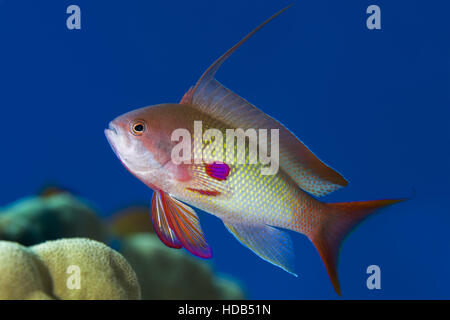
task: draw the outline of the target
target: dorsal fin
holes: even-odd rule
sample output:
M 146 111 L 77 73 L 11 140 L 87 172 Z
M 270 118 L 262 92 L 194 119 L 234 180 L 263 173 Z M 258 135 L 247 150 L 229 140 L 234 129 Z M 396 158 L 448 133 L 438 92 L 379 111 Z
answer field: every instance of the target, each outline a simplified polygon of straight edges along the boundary
M 325 164 L 312 153 L 296 136 L 280 123 L 222 85 L 214 77 L 217 71 L 224 61 L 241 45 L 265 25 L 290 7 L 290 5 L 272 16 L 251 32 L 213 63 L 202 76 L 194 87 L 189 90 L 182 100 L 182 104 L 189 104 L 201 111 L 230 125 L 230 127 L 246 129 L 252 128 L 257 129 L 279 129 L 280 153 L 280 166 L 302 189 L 316 196 L 322 196 L 347 185 L 347 181 L 337 172 Z M 268 150 L 270 150 L 270 141 L 268 141 Z

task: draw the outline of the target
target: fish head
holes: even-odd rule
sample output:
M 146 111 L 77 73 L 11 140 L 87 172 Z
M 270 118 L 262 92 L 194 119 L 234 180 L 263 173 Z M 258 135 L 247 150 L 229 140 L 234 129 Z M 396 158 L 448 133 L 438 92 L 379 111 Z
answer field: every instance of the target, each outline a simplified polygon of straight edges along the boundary
M 129 171 L 142 180 L 151 174 L 155 175 L 160 170 L 171 160 L 171 148 L 173 144 L 170 140 L 169 126 L 167 126 L 168 121 L 164 116 L 168 114 L 166 104 L 141 108 L 124 114 L 116 118 L 109 123 L 109 127 L 105 131 L 105 135 L 113 150 L 123 164 Z M 147 180 L 143 182 L 149 184 Z

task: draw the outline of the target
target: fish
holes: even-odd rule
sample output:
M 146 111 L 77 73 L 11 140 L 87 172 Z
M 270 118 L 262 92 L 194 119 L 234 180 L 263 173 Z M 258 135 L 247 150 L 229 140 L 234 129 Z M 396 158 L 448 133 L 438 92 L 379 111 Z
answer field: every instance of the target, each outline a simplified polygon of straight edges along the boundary
M 128 171 L 153 190 L 151 205 L 151 218 L 155 232 L 166 246 L 177 249 L 184 248 L 195 256 L 206 259 L 212 258 L 212 251 L 206 240 L 195 207 L 221 219 L 228 230 L 240 242 L 264 260 L 296 276 L 294 249 L 289 231 L 301 233 L 311 240 L 322 259 L 336 293 L 341 295 L 337 266 L 340 245 L 348 232 L 368 216 L 382 208 L 406 200 L 402 199 L 388 199 L 335 203 L 322 202 L 319 198 L 347 186 L 348 182 L 341 174 L 323 162 L 298 138 L 282 124 L 215 80 L 218 69 L 232 53 L 264 26 L 291 6 L 276 13 L 248 34 L 216 60 L 203 74 L 195 85 L 189 89 L 178 103 L 165 103 L 140 108 L 126 113 L 114 119 L 105 130 L 106 137 L 114 152 Z M 207 128 L 226 135 L 229 129 L 249 130 L 253 128 L 271 129 L 271 138 L 278 134 L 278 143 L 267 141 L 267 145 L 259 144 L 260 151 L 278 150 L 278 158 L 272 159 L 277 167 L 273 174 L 261 174 L 269 166 L 260 159 L 250 161 L 250 151 L 256 142 L 249 138 L 245 146 L 245 153 L 238 153 L 234 140 L 221 141 L 214 136 L 205 136 Z M 181 129 L 189 134 L 184 137 L 173 137 L 175 131 Z M 174 160 L 174 149 L 185 159 L 181 162 Z M 227 150 L 227 142 L 231 152 L 224 157 L 221 151 Z M 194 154 L 186 152 L 189 148 L 198 150 Z M 202 126 L 200 134 L 196 133 L 199 122 Z M 178 149 L 183 142 L 186 149 Z

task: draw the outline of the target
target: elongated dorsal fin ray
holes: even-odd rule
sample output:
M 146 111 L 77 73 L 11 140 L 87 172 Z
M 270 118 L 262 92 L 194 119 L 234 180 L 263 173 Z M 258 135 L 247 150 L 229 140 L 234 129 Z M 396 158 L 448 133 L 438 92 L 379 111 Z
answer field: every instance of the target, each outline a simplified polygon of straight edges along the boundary
M 324 163 L 290 131 L 279 122 L 266 114 L 215 80 L 214 76 L 221 64 L 242 44 L 266 24 L 287 9 L 287 7 L 274 15 L 263 23 L 240 41 L 217 60 L 213 64 L 202 76 L 195 86 L 183 97 L 182 103 L 191 105 L 200 111 L 222 121 L 231 127 L 245 129 L 279 129 L 279 165 L 298 185 L 302 189 L 316 196 L 323 196 L 349 184 L 340 174 Z M 269 140 L 267 150 L 272 149 Z
M 204 73 L 198 81 L 196 85 L 193 89 L 193 93 L 196 91 L 200 83 L 208 80 L 209 79 L 213 79 L 216 73 L 220 67 L 227 58 L 231 56 L 231 54 L 251 37 L 268 23 L 282 13 L 294 5 L 292 4 L 275 13 L 269 18 L 257 27 L 243 38 L 236 44 L 215 61 Z
M 204 237 L 198 217 L 193 209 L 168 195 L 167 193 L 158 190 L 154 192 L 152 203 L 152 218 L 156 233 L 163 242 L 170 247 L 177 248 L 183 247 L 190 252 L 195 255 L 202 258 L 211 258 L 212 255 L 211 250 Z
M 227 228 L 242 244 L 250 249 L 261 258 L 271 263 L 296 276 L 294 264 L 294 258 L 292 241 L 287 233 L 265 224 L 259 225 L 241 223 L 223 222 Z

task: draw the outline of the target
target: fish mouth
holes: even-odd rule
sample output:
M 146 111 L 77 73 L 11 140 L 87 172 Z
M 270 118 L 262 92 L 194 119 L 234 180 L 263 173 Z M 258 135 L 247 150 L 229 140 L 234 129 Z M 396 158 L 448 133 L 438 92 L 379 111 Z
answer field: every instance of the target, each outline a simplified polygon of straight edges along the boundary
M 112 123 L 110 121 L 108 128 L 104 130 L 105 134 L 107 137 L 114 134 L 115 135 L 117 135 L 118 134 L 116 126 Z
M 117 128 L 114 124 L 110 122 L 108 128 L 104 130 L 104 133 L 106 137 L 108 142 L 115 153 L 117 154 L 117 151 L 115 146 L 115 142 L 116 142 L 119 135 L 118 132 Z

